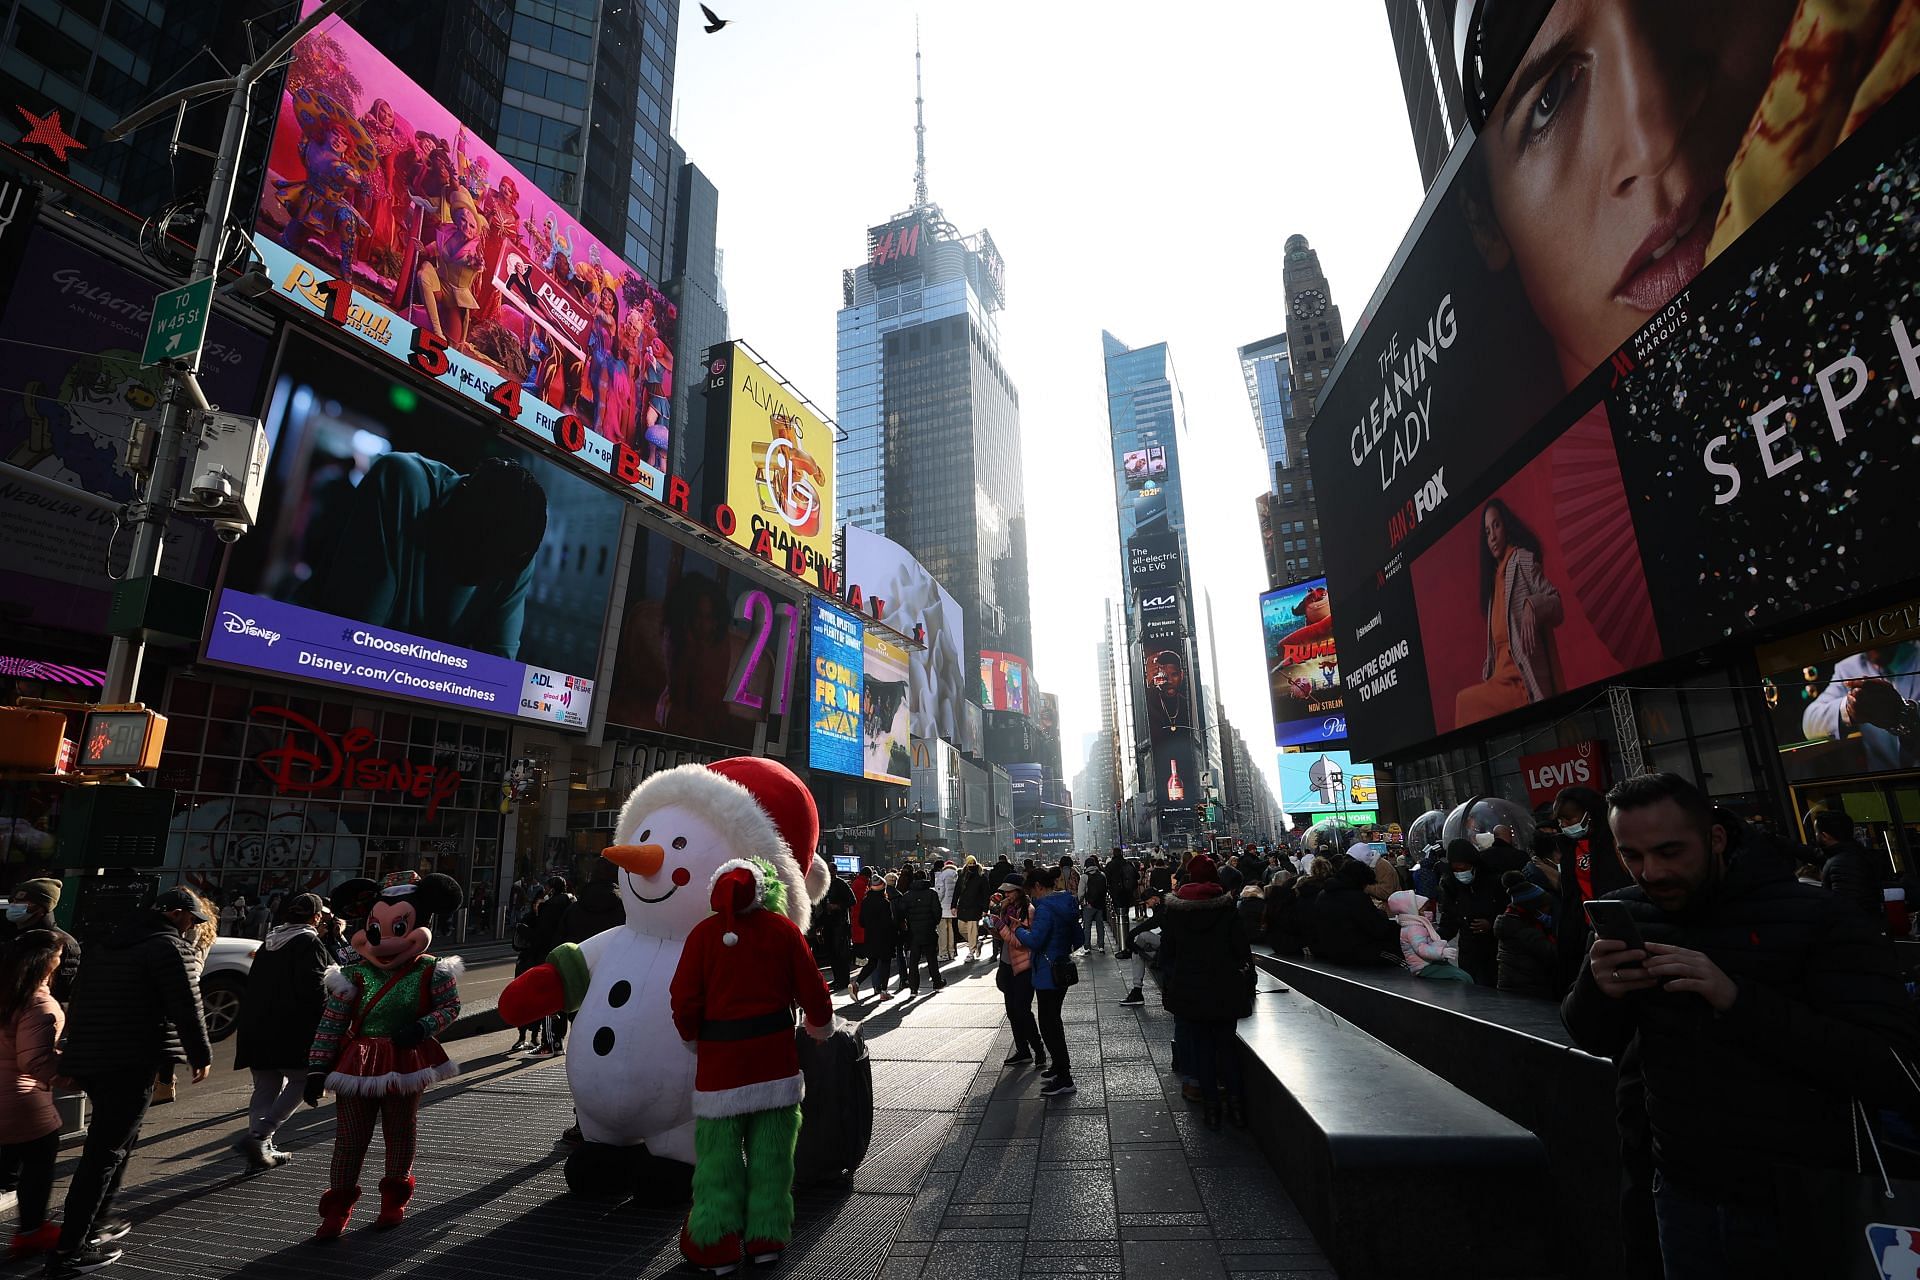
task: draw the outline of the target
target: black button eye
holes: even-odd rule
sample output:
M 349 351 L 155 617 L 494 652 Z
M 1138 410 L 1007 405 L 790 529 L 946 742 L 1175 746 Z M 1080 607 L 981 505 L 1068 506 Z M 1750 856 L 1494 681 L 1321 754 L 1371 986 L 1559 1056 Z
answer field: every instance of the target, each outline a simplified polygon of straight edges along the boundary
M 639 842 L 643 844 L 648 842 L 650 837 L 650 829 L 641 831 L 639 838 Z
M 408 927 L 407 923 L 403 920 L 399 920 L 394 922 L 392 929 L 392 936 L 397 938 L 405 933 Z
M 683 836 L 675 837 L 671 843 L 674 850 L 684 850 L 687 844 L 687 839 Z
M 381 930 L 378 922 L 370 921 L 366 924 L 365 933 L 367 942 L 372 945 L 378 945 L 382 939 Z

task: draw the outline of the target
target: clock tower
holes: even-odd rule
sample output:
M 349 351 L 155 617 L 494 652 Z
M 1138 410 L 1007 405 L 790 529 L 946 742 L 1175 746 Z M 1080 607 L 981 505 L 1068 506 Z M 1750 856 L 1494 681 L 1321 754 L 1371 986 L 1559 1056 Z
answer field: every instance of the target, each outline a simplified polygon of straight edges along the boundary
M 1344 338 L 1342 322 L 1317 255 L 1303 235 L 1290 235 L 1284 246 L 1283 281 L 1292 394 L 1287 423 L 1287 459 L 1274 476 L 1273 531 L 1282 578 L 1289 583 L 1325 573 L 1311 466 L 1306 444 L 1316 402 L 1329 377 Z

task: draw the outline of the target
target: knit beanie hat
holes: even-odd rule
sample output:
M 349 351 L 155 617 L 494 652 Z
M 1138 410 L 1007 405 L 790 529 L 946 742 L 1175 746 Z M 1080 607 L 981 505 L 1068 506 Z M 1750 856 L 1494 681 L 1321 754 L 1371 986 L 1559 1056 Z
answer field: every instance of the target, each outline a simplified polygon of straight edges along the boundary
M 1502 886 L 1507 892 L 1511 901 L 1516 904 L 1537 904 L 1546 897 L 1545 891 L 1519 871 L 1509 871 L 1502 876 Z
M 59 880 L 48 878 L 38 878 L 21 882 L 15 889 L 15 893 L 23 896 L 28 901 L 39 905 L 49 912 L 53 911 L 57 906 L 62 894 L 62 885 Z
M 1197 854 L 1188 861 L 1185 874 L 1190 882 L 1219 884 L 1217 866 L 1213 858 L 1207 854 Z

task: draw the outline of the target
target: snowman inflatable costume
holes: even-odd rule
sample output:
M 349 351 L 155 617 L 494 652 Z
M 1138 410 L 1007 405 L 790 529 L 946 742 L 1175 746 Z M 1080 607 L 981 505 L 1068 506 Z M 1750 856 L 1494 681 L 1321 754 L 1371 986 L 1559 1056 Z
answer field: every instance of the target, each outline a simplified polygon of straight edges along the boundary
M 693 1166 L 695 1057 L 684 1049 L 672 1016 L 669 991 L 689 934 L 711 912 L 709 888 L 720 867 L 745 856 L 778 849 L 771 861 L 785 888 L 785 913 L 804 934 L 809 925 L 812 903 L 824 894 L 830 878 L 824 859 L 817 858 L 818 819 L 804 784 L 786 767 L 768 759 L 738 757 L 704 765 L 687 765 L 651 775 L 628 799 L 604 856 L 619 867 L 618 887 L 626 914 L 625 925 L 553 950 L 547 961 L 512 981 L 497 1003 L 508 1025 L 525 1025 L 562 1010 L 576 1014 L 566 1070 L 585 1145 L 568 1160 L 568 1184 L 576 1191 L 624 1192 L 604 1182 L 614 1148 Z

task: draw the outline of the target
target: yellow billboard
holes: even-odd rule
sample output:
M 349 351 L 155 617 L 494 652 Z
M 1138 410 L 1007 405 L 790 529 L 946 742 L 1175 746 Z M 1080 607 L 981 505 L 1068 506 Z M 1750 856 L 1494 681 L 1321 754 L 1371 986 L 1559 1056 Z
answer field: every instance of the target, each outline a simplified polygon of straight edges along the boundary
M 730 539 L 788 569 L 800 569 L 793 559 L 796 548 L 803 554 L 805 575 L 818 581 L 820 570 L 831 565 L 833 550 L 832 515 L 835 441 L 832 428 L 736 344 L 731 350 L 731 367 L 727 369 L 730 431 L 726 499 L 736 521 Z

